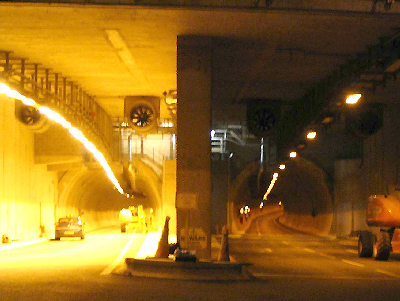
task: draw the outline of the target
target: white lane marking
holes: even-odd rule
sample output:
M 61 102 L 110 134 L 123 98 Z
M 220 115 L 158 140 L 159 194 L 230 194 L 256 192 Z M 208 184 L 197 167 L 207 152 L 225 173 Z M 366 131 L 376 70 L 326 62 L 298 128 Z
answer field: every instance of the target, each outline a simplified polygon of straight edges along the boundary
M 365 265 L 363 264 L 352 261 L 347 260 L 343 259 L 342 258 L 342 262 L 352 265 L 360 267 L 365 267 Z
M 383 274 L 397 278 L 400 278 L 400 275 L 393 273 L 383 270 L 379 269 L 374 270 L 379 273 Z
M 315 253 L 317 252 L 313 250 L 308 248 L 303 248 L 304 251 L 311 253 Z
M 256 226 L 257 224 L 257 230 L 258 236 L 262 236 L 261 235 L 259 227 L 259 224 L 260 220 L 257 220 Z
M 346 252 L 354 254 L 358 254 L 358 251 L 357 250 L 347 249 L 346 248 Z
M 272 249 L 270 248 L 265 248 L 261 251 L 268 253 L 272 253 Z
M 318 253 L 319 256 L 320 254 L 320 256 L 332 259 L 337 259 L 337 257 L 322 253 Z
M 305 278 L 326 279 L 335 279 L 356 280 L 372 280 L 370 279 L 379 280 L 389 280 L 398 281 L 397 279 L 393 278 L 376 278 L 357 276 L 348 276 L 340 275 L 336 276 L 330 275 L 301 275 L 277 274 L 273 274 L 258 272 L 260 273 L 252 273 L 253 276 L 260 279 L 265 278 Z
M 120 262 L 126 253 L 129 249 L 135 236 L 135 233 L 132 233 L 130 239 L 124 248 L 119 255 L 114 261 L 114 262 L 101 272 L 100 275 L 107 275 L 111 273 L 114 269 Z
M 282 241 L 282 244 L 289 246 L 290 244 L 290 243 L 286 241 Z

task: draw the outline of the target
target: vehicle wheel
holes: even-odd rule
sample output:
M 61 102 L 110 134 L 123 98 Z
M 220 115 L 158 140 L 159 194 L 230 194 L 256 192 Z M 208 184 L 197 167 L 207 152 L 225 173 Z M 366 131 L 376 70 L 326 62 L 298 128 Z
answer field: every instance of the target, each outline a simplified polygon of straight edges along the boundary
M 127 232 L 126 231 L 126 224 L 125 223 L 121 223 L 121 233 Z
M 60 240 L 60 237 L 55 237 L 55 240 Z
M 377 260 L 388 260 L 390 253 L 390 246 L 391 246 L 389 233 L 385 232 L 379 232 L 375 237 L 375 239 L 373 249 L 373 257 Z
M 371 232 L 369 231 L 361 231 L 358 241 L 358 253 L 359 257 L 372 257 L 373 253 L 374 238 Z
M 85 239 L 85 235 L 83 234 L 82 233 L 81 240 Z

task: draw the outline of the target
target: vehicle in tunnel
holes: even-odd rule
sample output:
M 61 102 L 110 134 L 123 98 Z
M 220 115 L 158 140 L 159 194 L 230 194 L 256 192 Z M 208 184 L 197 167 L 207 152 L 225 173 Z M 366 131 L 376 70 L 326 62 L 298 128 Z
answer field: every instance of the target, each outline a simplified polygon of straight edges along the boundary
M 120 223 L 121 229 L 121 233 L 125 233 L 127 229 L 135 229 L 144 230 L 144 229 L 146 225 L 146 216 L 143 208 L 143 204 L 138 206 L 129 206 L 128 208 L 124 208 L 120 211 L 119 216 Z
M 389 195 L 373 195 L 369 197 L 367 209 L 367 217 L 366 217 L 369 228 L 368 230 L 359 231 L 358 248 L 359 257 L 373 257 L 377 260 L 388 260 L 391 252 L 400 253 L 400 192 L 397 191 Z
M 81 239 L 85 239 L 84 224 L 80 218 L 80 216 L 76 217 L 68 216 L 65 217 L 59 218 L 58 222 L 56 223 L 55 232 L 55 240 L 59 240 L 63 237 L 80 237 Z

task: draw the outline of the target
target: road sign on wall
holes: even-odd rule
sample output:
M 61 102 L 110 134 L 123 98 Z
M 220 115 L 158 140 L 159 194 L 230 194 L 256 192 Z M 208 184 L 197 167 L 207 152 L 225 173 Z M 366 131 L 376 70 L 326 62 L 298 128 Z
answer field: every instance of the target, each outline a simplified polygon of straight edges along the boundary
M 188 235 L 188 249 L 203 249 L 207 248 L 207 236 L 204 231 L 201 227 L 196 227 L 198 228 L 189 228 Z M 182 228 L 180 232 L 180 241 L 186 243 L 186 228 Z

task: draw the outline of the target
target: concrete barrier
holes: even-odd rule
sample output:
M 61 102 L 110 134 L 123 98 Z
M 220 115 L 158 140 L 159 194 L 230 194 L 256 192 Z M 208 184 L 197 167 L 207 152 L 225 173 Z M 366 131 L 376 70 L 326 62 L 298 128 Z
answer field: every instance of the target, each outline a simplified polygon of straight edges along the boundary
M 210 262 L 206 261 L 188 262 L 177 262 L 172 259 L 149 258 L 143 259 L 125 258 L 125 269 L 121 269 L 114 272 L 117 274 L 121 274 L 125 276 L 134 276 L 158 278 L 209 281 L 228 281 L 249 280 L 254 278 L 248 270 L 249 264 L 226 262 Z

